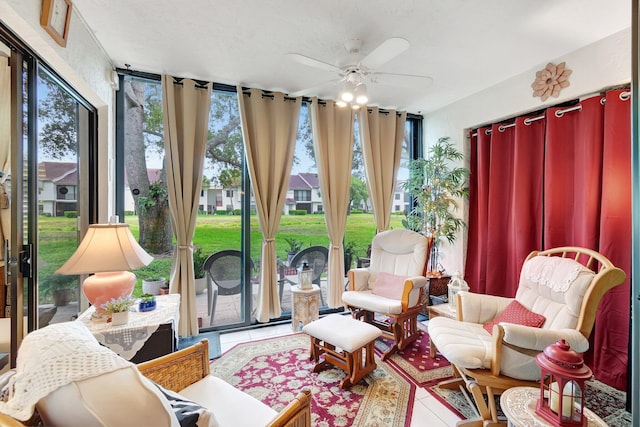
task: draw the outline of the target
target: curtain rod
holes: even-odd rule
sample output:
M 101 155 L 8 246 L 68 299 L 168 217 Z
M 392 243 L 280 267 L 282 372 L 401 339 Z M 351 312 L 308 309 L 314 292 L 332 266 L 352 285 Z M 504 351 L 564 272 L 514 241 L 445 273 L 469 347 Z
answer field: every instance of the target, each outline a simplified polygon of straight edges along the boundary
M 558 110 L 554 113 L 556 117 L 561 118 L 566 112 L 577 111 L 582 111 L 582 105 L 578 104 L 578 105 L 564 109 Z M 532 122 L 546 118 L 543 114 L 539 116 L 532 117 L 524 120 L 524 125 L 530 125 Z M 624 91 L 619 94 L 619 98 L 624 101 L 630 99 L 631 95 L 631 91 Z M 509 124 L 501 125 L 497 128 L 501 133 L 508 128 L 515 126 L 515 122 Z M 487 129 L 484 134 L 488 135 L 491 134 L 491 129 Z M 600 103 L 604 105 L 607 99 L 603 97 Z M 477 136 L 477 132 L 471 134 L 471 138 Z M 553 108 L 552 106 L 547 108 Z

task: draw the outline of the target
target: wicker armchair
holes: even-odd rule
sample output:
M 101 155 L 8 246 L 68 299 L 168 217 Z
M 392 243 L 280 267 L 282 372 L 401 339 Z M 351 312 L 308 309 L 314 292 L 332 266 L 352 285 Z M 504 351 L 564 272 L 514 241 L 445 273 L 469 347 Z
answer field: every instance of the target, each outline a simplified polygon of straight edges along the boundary
M 210 371 L 208 348 L 208 341 L 204 339 L 199 343 L 171 354 L 137 365 L 140 372 L 146 377 L 166 388 L 177 392 L 209 375 Z M 305 389 L 300 392 L 267 426 L 272 427 L 282 427 L 286 426 L 297 427 L 311 427 L 311 413 L 310 409 L 311 395 L 310 391 Z
M 168 389 L 178 392 L 191 385 L 196 383 L 209 375 L 210 371 L 207 339 L 204 339 L 199 343 L 187 348 L 138 365 L 139 371 L 146 377 Z M 266 425 L 270 427 L 311 427 L 311 414 L 310 409 L 311 395 L 309 390 L 303 390 L 281 411 Z M 13 427 L 42 425 L 37 411 L 28 422 L 23 423 L 7 415 L 0 413 L 0 426 L 6 426 Z M 246 409 L 251 412 L 251 407 Z M 237 416 L 242 417 L 243 413 Z

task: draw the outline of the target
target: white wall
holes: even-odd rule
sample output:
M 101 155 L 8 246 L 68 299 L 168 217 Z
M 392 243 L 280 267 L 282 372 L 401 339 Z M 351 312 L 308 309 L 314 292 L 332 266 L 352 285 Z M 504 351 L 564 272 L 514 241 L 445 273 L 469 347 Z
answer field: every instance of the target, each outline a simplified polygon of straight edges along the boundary
M 558 98 L 550 98 L 543 104 L 539 98 L 532 98 L 531 84 L 535 78 L 535 72 L 545 67 L 546 62 L 530 70 L 443 108 L 425 115 L 424 128 L 425 154 L 429 147 L 440 137 L 449 136 L 466 155 L 469 149 L 467 136 L 468 130 L 482 124 L 492 123 L 597 92 L 608 87 L 631 82 L 631 32 L 629 28 L 600 41 L 558 58 L 549 58 L 548 62 L 559 63 L 565 61 L 568 69 L 574 70 L 569 78 L 570 86 L 564 89 Z M 463 271 L 466 251 L 466 233 L 465 231 L 452 247 L 445 241 L 441 261 L 447 272 Z M 468 205 L 460 213 L 467 219 L 468 215 Z
M 74 9 L 70 21 L 70 27 L 67 44 L 65 48 L 59 46 L 39 24 L 42 0 L 0 0 L 0 20 L 27 44 L 49 65 L 98 110 L 98 154 L 99 194 L 108 194 L 108 198 L 101 198 L 99 205 L 99 222 L 106 222 L 110 212 L 114 212 L 114 198 L 112 180 L 114 174 L 109 172 L 109 166 L 114 163 L 107 160 L 113 158 L 114 124 L 114 107 L 115 93 L 110 83 L 110 72 L 114 67 L 102 49 L 96 42 L 92 33 Z

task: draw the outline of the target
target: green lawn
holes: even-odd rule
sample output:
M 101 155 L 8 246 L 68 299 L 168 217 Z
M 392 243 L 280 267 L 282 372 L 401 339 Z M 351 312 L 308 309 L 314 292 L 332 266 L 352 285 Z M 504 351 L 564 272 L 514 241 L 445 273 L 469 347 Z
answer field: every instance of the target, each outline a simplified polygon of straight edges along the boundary
M 39 283 L 43 283 L 74 251 L 76 234 L 75 229 L 78 221 L 74 218 L 52 217 L 39 217 Z M 241 248 L 241 216 L 201 215 L 198 219 L 194 240 L 195 245 L 202 248 L 204 253 L 208 255 L 221 250 Z M 319 245 L 328 246 L 329 242 L 324 215 L 309 215 L 293 216 L 283 215 L 276 238 L 277 255 L 281 259 L 286 259 L 288 246 L 284 238 L 292 238 L 303 242 L 303 247 Z M 349 215 L 347 221 L 346 242 L 355 241 L 358 256 L 365 256 L 367 248 L 376 231 L 373 214 L 358 213 Z M 157 257 L 149 266 L 134 271 L 139 280 L 133 296 L 141 295 L 141 279 L 153 275 L 160 275 L 168 278 L 171 267 L 171 257 Z M 262 236 L 258 226 L 257 217 L 251 216 L 251 256 L 257 266 L 260 259 Z M 138 237 L 138 216 L 127 216 L 124 221 L 129 224 L 133 235 Z M 402 228 L 402 215 L 391 215 L 391 228 Z

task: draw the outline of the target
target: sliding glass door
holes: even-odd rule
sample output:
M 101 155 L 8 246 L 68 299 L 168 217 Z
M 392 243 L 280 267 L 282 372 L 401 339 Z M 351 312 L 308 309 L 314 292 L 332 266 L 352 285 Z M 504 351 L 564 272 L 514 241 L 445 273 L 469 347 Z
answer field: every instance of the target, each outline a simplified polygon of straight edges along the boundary
M 96 123 L 95 110 L 8 33 L 0 33 L 0 127 L 2 134 L 0 141 L 0 232 L 4 248 L 0 261 L 3 272 L 0 288 L 0 321 L 11 323 L 10 364 L 15 367 L 15 355 L 25 332 L 56 322 L 72 320 L 83 307 L 80 299 L 79 282 L 77 277 L 55 275 L 55 271 L 76 250 L 80 228 L 95 220 L 97 208 L 95 167 L 91 166 L 95 159 Z M 57 298 L 60 289 L 69 296 L 66 300 Z

